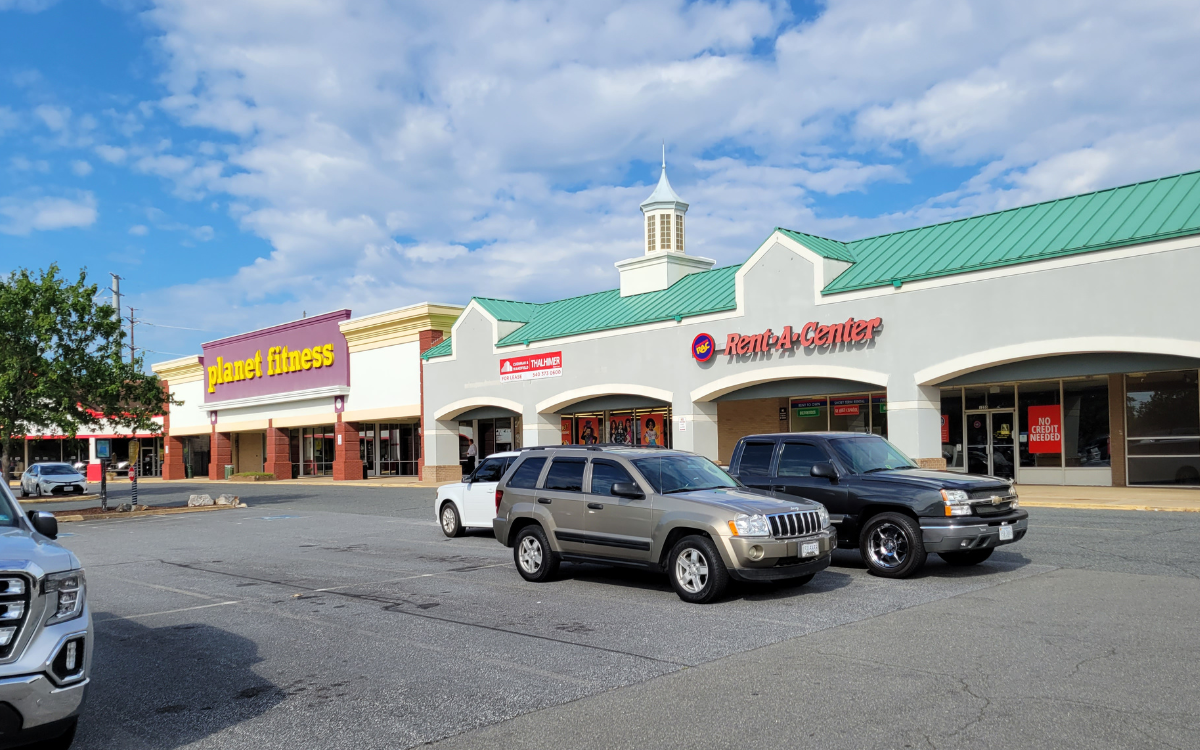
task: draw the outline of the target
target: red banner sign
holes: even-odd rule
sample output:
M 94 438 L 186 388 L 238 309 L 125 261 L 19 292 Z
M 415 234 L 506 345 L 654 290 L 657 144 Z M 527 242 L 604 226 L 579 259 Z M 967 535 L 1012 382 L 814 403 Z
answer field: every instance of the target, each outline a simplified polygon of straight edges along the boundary
M 941 442 L 947 445 L 950 441 L 950 427 L 948 415 L 941 415 Z
M 1028 450 L 1030 454 L 1043 453 L 1060 453 L 1062 449 L 1061 430 L 1061 413 L 1059 405 L 1049 405 L 1045 406 L 1028 406 Z
M 833 415 L 838 416 L 856 416 L 860 414 L 860 406 L 855 404 L 843 405 L 835 405 L 833 407 Z
M 500 364 L 500 377 L 502 382 L 534 379 L 552 377 L 558 377 L 562 375 L 562 351 L 548 353 L 501 359 Z

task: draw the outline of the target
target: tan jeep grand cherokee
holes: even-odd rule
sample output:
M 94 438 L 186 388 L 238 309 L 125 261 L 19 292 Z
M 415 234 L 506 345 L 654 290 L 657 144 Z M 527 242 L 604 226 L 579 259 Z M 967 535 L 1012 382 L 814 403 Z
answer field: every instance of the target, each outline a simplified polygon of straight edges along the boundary
M 514 549 L 516 568 L 527 581 L 542 582 L 553 577 L 562 561 L 610 564 L 665 571 L 681 599 L 705 604 L 721 596 L 730 578 L 753 581 L 796 579 L 803 584 L 829 565 L 836 538 L 824 506 L 794 496 L 786 499 L 744 487 L 708 459 L 682 451 L 634 447 L 564 446 L 526 449 L 503 476 L 496 490 L 496 516 L 492 523 L 498 541 Z

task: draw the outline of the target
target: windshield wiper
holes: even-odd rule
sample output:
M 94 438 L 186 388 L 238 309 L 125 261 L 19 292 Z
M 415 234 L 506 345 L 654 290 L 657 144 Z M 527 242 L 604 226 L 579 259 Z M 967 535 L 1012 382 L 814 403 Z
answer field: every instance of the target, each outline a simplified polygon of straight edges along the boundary
M 892 470 L 892 467 L 883 466 L 885 467 L 876 467 L 866 470 L 861 473 L 868 474 L 877 472 L 884 471 Z
M 672 494 L 684 492 L 699 491 L 715 489 L 733 489 L 733 486 L 729 486 L 717 485 L 719 486 L 697 487 L 683 487 L 665 491 L 660 494 Z

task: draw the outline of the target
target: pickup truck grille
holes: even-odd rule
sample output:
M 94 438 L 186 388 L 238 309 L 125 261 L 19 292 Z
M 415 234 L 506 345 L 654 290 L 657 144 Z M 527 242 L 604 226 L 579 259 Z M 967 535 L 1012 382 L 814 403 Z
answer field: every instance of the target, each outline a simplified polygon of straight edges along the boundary
M 1006 514 L 1012 511 L 1012 502 L 1017 498 L 1011 492 L 1009 487 L 1005 485 L 994 488 L 971 491 L 970 497 L 975 514 L 982 516 L 992 516 Z M 991 498 L 999 498 L 999 502 L 994 502 Z
M 10 657 L 20 638 L 22 629 L 28 618 L 31 601 L 30 582 L 22 576 L 0 573 L 0 645 L 0 660 Z
M 771 515 L 767 516 L 773 536 L 777 538 L 801 536 L 815 533 L 821 530 L 819 515 L 816 511 L 802 511 L 796 512 Z

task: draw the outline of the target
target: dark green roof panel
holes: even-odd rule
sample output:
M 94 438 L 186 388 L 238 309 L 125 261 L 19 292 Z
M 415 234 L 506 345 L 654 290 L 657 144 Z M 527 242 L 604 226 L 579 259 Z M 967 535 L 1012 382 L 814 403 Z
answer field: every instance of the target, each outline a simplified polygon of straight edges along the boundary
M 539 305 L 532 303 L 476 297 L 475 300 L 496 319 L 503 321 L 528 323 L 535 313 Z
M 427 359 L 434 357 L 450 355 L 452 353 L 451 338 L 447 337 L 434 346 L 428 349 L 422 354 L 422 358 Z

